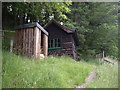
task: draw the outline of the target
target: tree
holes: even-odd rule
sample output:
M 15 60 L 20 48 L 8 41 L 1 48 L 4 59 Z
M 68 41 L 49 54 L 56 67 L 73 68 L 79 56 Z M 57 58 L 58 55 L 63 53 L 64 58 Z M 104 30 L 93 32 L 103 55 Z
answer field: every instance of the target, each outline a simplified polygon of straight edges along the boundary
M 53 3 L 49 2 L 7 2 L 3 3 L 3 25 L 8 25 L 8 23 L 12 23 L 11 24 L 10 26 L 15 26 L 21 24 L 28 23 L 28 19 L 30 22 L 34 22 L 36 21 L 43 25 L 45 25 L 45 23 L 47 23 L 50 19 L 54 18 L 58 20 L 58 21 L 62 20 L 67 19 L 67 16 L 64 14 L 70 12 L 70 8 L 69 10 L 68 6 L 71 5 L 71 2 L 51 2 Z M 9 22 L 8 21 L 9 19 Z
M 118 20 L 118 11 L 117 13 L 118 8 L 118 4 L 116 3 L 100 3 L 80 2 L 79 3 L 74 2 L 70 8 L 71 8 L 71 14 L 67 17 L 71 19 L 65 24 L 69 26 L 71 22 L 74 23 L 70 26 L 73 27 L 75 27 L 79 34 L 78 33 L 80 40 L 80 46 L 78 48 L 79 53 L 86 54 L 84 55 L 88 55 L 92 53 L 96 54 L 99 53 L 100 53 L 104 50 L 106 55 L 111 55 L 117 57 L 118 53 Z
M 117 57 L 118 53 L 118 8 L 118 3 L 98 2 L 53 2 L 8 2 L 7 3 L 3 3 L 3 27 L 12 27 L 12 28 L 17 25 L 32 22 L 38 22 L 43 26 L 47 23 L 52 19 L 56 19 L 58 22 L 62 22 L 69 27 L 77 30 L 79 39 L 80 41 L 80 45 L 78 48 L 78 52 L 81 54 L 87 56 L 85 55 L 95 56 L 95 55 L 104 51 L 105 51 L 105 55 L 108 55 L 112 56 Z

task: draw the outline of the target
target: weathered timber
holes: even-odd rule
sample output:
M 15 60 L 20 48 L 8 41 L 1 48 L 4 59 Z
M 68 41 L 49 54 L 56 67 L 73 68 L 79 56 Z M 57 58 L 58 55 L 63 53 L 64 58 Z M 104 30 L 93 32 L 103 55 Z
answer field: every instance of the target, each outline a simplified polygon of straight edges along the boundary
M 48 36 L 44 34 L 43 37 L 43 51 L 46 58 L 48 54 Z
M 44 49 L 43 53 L 46 57 L 47 56 L 48 44 L 48 39 L 47 41 L 48 37 L 48 34 L 46 30 L 42 30 L 44 29 L 37 24 L 36 27 L 34 23 L 34 26 L 32 23 L 33 27 L 28 25 L 25 25 L 25 27 L 19 28 L 16 30 L 16 34 L 15 43 L 16 53 L 19 54 L 30 57 L 35 57 L 33 58 L 38 59 L 40 58 L 40 54 L 42 54 L 41 49 L 42 46 L 40 45 L 43 45 L 41 41 L 43 39 L 45 40 L 43 40 L 44 42 Z M 42 38 L 43 37 L 44 37 L 46 38 Z M 26 27 L 27 26 L 29 27 Z M 44 34 L 41 34 L 42 33 Z
M 58 39 L 60 40 L 60 44 L 59 48 L 50 48 L 50 44 L 48 48 L 49 49 L 48 51 L 48 55 L 51 55 L 56 54 L 61 56 L 62 55 L 68 55 L 73 58 L 75 59 L 77 58 L 77 54 L 75 53 L 77 53 L 75 47 L 78 46 L 78 42 L 79 44 L 77 36 L 75 35 L 76 33 L 76 31 L 69 28 L 58 23 L 54 20 L 50 21 L 44 28 L 48 31 L 49 35 L 49 40 L 52 39 Z
M 34 55 L 36 59 L 40 58 L 40 47 L 41 41 L 39 39 L 41 36 L 40 32 L 41 33 L 38 28 L 35 27 L 34 40 Z

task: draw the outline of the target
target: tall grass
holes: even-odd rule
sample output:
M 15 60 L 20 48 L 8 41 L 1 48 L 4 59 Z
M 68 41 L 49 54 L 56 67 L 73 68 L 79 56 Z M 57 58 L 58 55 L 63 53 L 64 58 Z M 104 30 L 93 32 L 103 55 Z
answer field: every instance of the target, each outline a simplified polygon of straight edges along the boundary
M 103 63 L 105 64 L 98 65 L 97 68 L 97 75 L 95 80 L 93 80 L 93 82 L 87 87 L 90 88 L 118 88 L 118 65 L 117 64 L 113 65 L 108 63 Z
M 23 57 L 18 56 L 14 54 L 6 52 L 3 52 L 3 88 L 74 88 L 76 85 L 84 83 L 86 78 L 90 72 L 93 68 L 92 65 L 88 64 L 85 62 L 78 62 L 66 56 L 58 57 L 52 57 L 52 56 L 45 59 L 37 60 L 30 59 Z

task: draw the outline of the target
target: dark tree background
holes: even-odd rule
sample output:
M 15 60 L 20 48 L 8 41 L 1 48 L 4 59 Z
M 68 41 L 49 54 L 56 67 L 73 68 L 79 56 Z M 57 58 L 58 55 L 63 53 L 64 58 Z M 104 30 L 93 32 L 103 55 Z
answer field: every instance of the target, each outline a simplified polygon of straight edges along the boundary
M 6 3 L 2 3 L 2 15 L 3 29 L 12 30 L 13 30 L 14 27 L 21 24 L 33 22 L 37 21 L 38 22 L 43 26 L 48 23 L 51 19 L 55 19 L 56 20 L 60 23 L 61 22 L 63 22 L 63 24 L 69 27 L 77 30 L 79 39 L 80 40 L 80 44 L 77 48 L 78 50 L 78 54 L 80 57 L 84 57 L 88 56 L 93 57 L 98 54 L 103 52 L 104 51 L 105 52 L 105 56 L 110 56 L 117 57 L 118 55 L 118 14 L 118 3 L 109 3 L 105 2 L 101 3 L 95 2 L 97 3 L 91 2 L 41 2 L 37 3 L 33 2 L 8 2 Z

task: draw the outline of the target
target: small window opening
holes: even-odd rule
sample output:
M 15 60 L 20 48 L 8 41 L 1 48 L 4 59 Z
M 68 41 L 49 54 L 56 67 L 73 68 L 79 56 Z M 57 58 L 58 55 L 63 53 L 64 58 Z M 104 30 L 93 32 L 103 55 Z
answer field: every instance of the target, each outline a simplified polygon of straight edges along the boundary
M 48 43 L 48 49 L 56 49 L 61 48 L 61 46 L 60 39 L 56 38 L 54 39 L 49 39 L 49 43 L 48 41 L 49 45 Z

